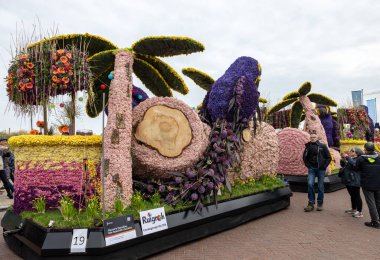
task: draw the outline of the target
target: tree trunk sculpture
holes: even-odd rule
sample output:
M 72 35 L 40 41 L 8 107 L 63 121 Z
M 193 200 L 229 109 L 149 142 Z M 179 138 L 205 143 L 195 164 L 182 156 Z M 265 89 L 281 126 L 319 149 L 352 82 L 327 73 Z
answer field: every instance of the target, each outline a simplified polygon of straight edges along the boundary
M 119 51 L 116 55 L 114 71 L 114 79 L 110 85 L 108 106 L 109 114 L 105 131 L 105 163 L 104 167 L 105 171 L 105 201 L 107 210 L 111 209 L 116 199 L 121 199 L 125 207 L 130 204 L 132 193 L 132 174 L 131 145 L 132 113 L 132 101 L 131 97 L 132 83 L 132 76 L 133 54 L 126 51 Z
M 299 101 L 300 101 L 304 109 L 305 113 L 305 125 L 306 129 L 305 130 L 310 133 L 310 131 L 315 131 L 318 137 L 318 140 L 322 143 L 326 144 L 328 147 L 328 144 L 325 131 L 317 113 L 310 100 L 306 95 L 303 95 L 299 97 Z

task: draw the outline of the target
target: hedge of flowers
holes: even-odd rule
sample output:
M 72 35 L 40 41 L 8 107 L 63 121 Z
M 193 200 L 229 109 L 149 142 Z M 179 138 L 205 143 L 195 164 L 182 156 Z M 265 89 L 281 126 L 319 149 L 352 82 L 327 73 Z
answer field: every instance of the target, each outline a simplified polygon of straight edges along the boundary
M 14 211 L 17 213 L 27 210 L 32 210 L 32 201 L 41 197 L 45 197 L 47 204 L 47 209 L 52 209 L 57 207 L 62 196 L 66 195 L 72 198 L 78 207 L 83 206 L 86 198 L 90 198 L 101 194 L 100 170 L 101 146 L 101 136 L 29 136 L 19 136 L 10 138 L 9 143 L 14 151 L 16 164 L 15 171 L 15 188 Z

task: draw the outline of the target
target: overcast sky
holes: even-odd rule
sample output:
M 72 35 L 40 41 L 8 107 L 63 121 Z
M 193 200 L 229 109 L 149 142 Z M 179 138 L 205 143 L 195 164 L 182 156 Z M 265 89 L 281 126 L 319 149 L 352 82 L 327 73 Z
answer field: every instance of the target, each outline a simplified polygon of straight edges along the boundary
M 260 90 L 263 97 L 267 98 L 274 104 L 290 91 L 297 89 L 303 82 L 310 81 L 313 87 L 312 91 L 326 95 L 338 101 L 340 105 L 349 105 L 350 91 L 364 89 L 364 93 L 380 91 L 380 1 L 372 0 L 343 0 L 295 1 L 253 0 L 247 1 L 239 0 L 229 1 L 225 0 L 213 1 L 198 0 L 122 1 L 102 0 L 90 1 L 66 0 L 62 2 L 37 0 L 21 1 L 0 0 L 0 107 L 0 131 L 10 128 L 13 132 L 22 129 L 29 129 L 29 120 L 15 117 L 12 110 L 6 111 L 8 100 L 6 93 L 4 80 L 10 59 L 11 36 L 16 34 L 16 28 L 25 27 L 24 31 L 29 35 L 38 18 L 44 30 L 58 26 L 60 34 L 77 33 L 89 33 L 105 37 L 120 47 L 128 47 L 142 37 L 164 35 L 189 36 L 201 42 L 207 47 L 204 52 L 190 55 L 164 59 L 179 72 L 184 67 L 195 67 L 206 72 L 216 79 L 221 76 L 233 61 L 240 56 L 251 56 L 259 61 L 263 70 Z M 190 91 L 186 96 L 174 94 L 191 106 L 195 106 L 202 102 L 205 92 L 184 77 Z M 92 129 L 99 134 L 101 127 L 101 118 L 91 119 L 85 116 L 77 122 L 77 129 Z M 380 95 L 370 95 L 364 99 L 377 97 L 380 104 Z M 134 84 L 141 87 L 141 83 L 134 78 Z

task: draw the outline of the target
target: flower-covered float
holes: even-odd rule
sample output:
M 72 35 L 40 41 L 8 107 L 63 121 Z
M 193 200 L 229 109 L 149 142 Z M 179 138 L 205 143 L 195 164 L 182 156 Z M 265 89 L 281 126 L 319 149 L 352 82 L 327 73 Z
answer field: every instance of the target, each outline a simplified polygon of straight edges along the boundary
M 333 159 L 326 172 L 326 176 L 324 180 L 325 186 L 325 192 L 330 192 L 338 190 L 344 187 L 337 175 L 340 165 L 339 140 L 337 123 L 333 120 L 329 106 L 337 106 L 336 102 L 325 96 L 315 93 L 309 93 L 311 90 L 311 83 L 306 82 L 296 91 L 290 93 L 285 96 L 282 101 L 272 107 L 268 112 L 267 118 L 271 118 L 271 115 L 275 115 L 284 108 L 292 104 L 289 114 L 289 126 L 277 132 L 279 143 L 280 154 L 277 172 L 285 177 L 288 181 L 293 191 L 307 192 L 307 169 L 304 164 L 303 159 L 303 154 L 306 142 L 309 142 L 309 131 L 314 131 L 318 134 L 318 139 L 329 146 L 330 153 Z M 299 129 L 299 123 L 305 119 L 303 130 Z M 311 103 L 316 103 L 316 107 Z
M 211 84 L 200 111 L 194 110 L 181 101 L 171 97 L 171 88 L 184 94 L 188 91 L 181 77 L 167 64 L 155 56 L 168 56 L 203 51 L 203 45 L 189 38 L 175 37 L 148 37 L 139 41 L 129 49 L 112 49 L 93 54 L 88 60 L 91 73 L 90 96 L 86 108 L 89 115 L 96 116 L 107 107 L 108 118 L 103 141 L 101 136 L 26 136 L 14 137 L 10 141 L 16 156 L 15 204 L 2 219 L 5 240 L 12 249 L 24 258 L 61 257 L 90 257 L 95 259 L 105 257 L 141 258 L 186 242 L 213 234 L 289 206 L 291 193 L 289 187 L 280 179 L 275 177 L 279 153 L 278 139 L 273 127 L 260 121 L 258 87 L 262 68 L 255 59 L 248 57 L 239 57 L 222 76 Z M 143 91 L 132 85 L 134 72 L 157 97 L 148 98 Z M 107 227 L 118 221 L 125 221 L 123 225 L 111 230 Z M 111 243 L 114 234 L 120 241 Z M 116 232 L 123 227 L 123 232 Z

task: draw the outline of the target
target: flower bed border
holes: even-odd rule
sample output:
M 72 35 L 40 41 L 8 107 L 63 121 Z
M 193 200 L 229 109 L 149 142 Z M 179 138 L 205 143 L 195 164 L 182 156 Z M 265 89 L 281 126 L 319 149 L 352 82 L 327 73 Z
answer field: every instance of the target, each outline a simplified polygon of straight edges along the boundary
M 29 220 L 25 220 L 22 229 L 18 232 L 3 237 L 10 249 L 20 256 L 26 259 L 51 259 L 57 257 L 61 259 L 101 259 L 105 257 L 129 259 L 139 259 L 177 246 L 201 238 L 238 226 L 246 222 L 289 207 L 292 193 L 288 186 L 276 189 L 220 203 L 217 208 L 213 205 L 204 208 L 201 213 L 191 211 L 175 213 L 167 216 L 168 229 L 148 235 L 142 236 L 140 222 L 134 221 L 137 234 L 137 238 L 106 247 L 103 234 L 103 228 L 97 228 L 89 229 L 86 253 L 78 254 L 70 254 L 70 247 L 72 236 L 72 229 L 47 229 Z M 2 220 L 1 225 L 5 231 L 14 229 L 19 226 L 22 221 L 19 216 L 8 210 Z
M 303 176 L 288 175 L 284 175 L 284 177 L 288 182 L 290 186 L 290 189 L 294 192 L 301 192 L 308 193 L 307 175 Z M 341 181 L 341 179 L 338 175 L 338 174 L 335 174 L 331 175 L 325 176 L 324 181 L 324 189 L 325 193 L 328 193 L 337 191 L 345 188 L 345 186 Z M 314 188 L 315 191 L 317 191 L 317 179 L 316 177 Z

